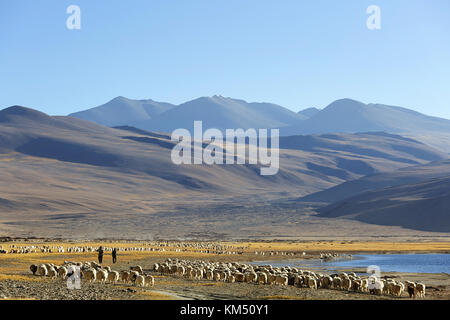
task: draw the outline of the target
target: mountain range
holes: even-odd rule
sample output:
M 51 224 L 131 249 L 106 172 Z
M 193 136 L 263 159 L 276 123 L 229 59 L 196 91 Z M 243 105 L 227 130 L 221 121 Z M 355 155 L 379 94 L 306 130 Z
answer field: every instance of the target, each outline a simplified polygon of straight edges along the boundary
M 0 167 L 3 173 L 0 182 L 0 233 L 47 234 L 58 236 L 75 236 L 105 233 L 127 238 L 128 233 L 157 236 L 186 236 L 194 230 L 231 234 L 235 237 L 243 234 L 258 236 L 264 230 L 265 234 L 283 237 L 292 232 L 291 228 L 301 221 L 307 226 L 324 226 L 317 222 L 337 217 L 324 218 L 311 215 L 311 208 L 303 205 L 299 198 L 369 176 L 417 167 L 428 166 L 432 162 L 445 164 L 448 155 L 416 140 L 382 132 L 339 133 L 280 137 L 280 170 L 276 176 L 260 176 L 259 165 L 176 165 L 171 162 L 170 153 L 174 143 L 167 134 L 152 132 L 126 125 L 112 128 L 74 117 L 49 116 L 39 111 L 19 106 L 13 106 L 0 111 Z M 204 99 L 200 104 L 192 102 L 189 110 L 209 108 L 213 105 L 226 105 L 230 112 L 245 108 L 250 113 L 264 109 L 258 121 L 276 122 L 291 126 L 290 113 L 277 105 L 234 102 L 222 97 Z M 147 110 L 148 117 L 159 117 L 186 106 L 175 106 L 157 115 L 149 107 L 152 103 L 147 101 L 136 105 L 134 110 Z M 226 121 L 241 124 L 253 122 L 253 116 L 237 119 L 235 114 Z M 109 124 L 117 125 L 110 114 Z M 345 221 L 340 232 L 347 232 Z M 264 204 L 264 209 L 253 211 Z M 364 223 L 361 230 L 369 227 Z M 275 112 L 278 118 L 270 117 Z
M 132 100 L 120 97 L 114 99 L 104 105 L 69 115 L 109 126 L 118 126 L 127 125 L 146 130 L 170 132 L 178 128 L 185 128 L 192 131 L 194 120 L 202 120 L 204 128 L 232 129 L 239 128 L 280 128 L 280 134 L 284 136 L 318 134 L 341 132 L 347 133 L 366 132 L 385 132 L 398 134 L 424 142 L 445 152 L 450 154 L 450 120 L 425 115 L 406 108 L 381 104 L 366 104 L 350 99 L 341 99 L 333 102 L 323 109 L 309 108 L 296 113 L 284 107 L 270 103 L 249 103 L 243 100 L 228 98 L 220 96 L 199 98 L 176 106 L 167 103 L 157 102 L 150 100 Z

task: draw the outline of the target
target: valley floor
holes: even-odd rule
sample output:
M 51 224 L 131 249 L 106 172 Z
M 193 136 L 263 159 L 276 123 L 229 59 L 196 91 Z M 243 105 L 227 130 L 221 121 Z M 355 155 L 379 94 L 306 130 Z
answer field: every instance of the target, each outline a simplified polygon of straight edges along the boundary
M 204 280 L 193 280 L 170 275 L 153 274 L 155 278 L 155 287 L 145 288 L 123 283 L 113 284 L 88 283 L 83 281 L 80 290 L 67 290 L 66 282 L 60 279 L 52 280 L 46 277 L 33 276 L 29 270 L 30 264 L 47 263 L 61 264 L 65 261 L 96 261 L 96 253 L 67 253 L 56 253 L 0 254 L 0 298 L 7 299 L 93 300 L 118 299 L 122 300 L 161 299 L 167 300 L 176 299 L 323 299 L 408 299 L 405 292 L 401 298 L 386 296 L 376 296 L 363 293 L 323 289 L 315 290 L 290 286 L 264 285 L 241 283 L 229 283 Z M 202 253 L 195 249 L 187 249 L 181 252 L 169 243 L 163 251 L 139 252 L 119 251 L 117 264 L 112 264 L 110 255 L 106 251 L 103 265 L 111 266 L 115 270 L 128 270 L 130 266 L 141 265 L 145 271 L 150 270 L 153 264 L 162 262 L 168 258 L 231 262 L 237 261 L 246 262 L 267 260 L 268 264 L 287 259 L 286 254 L 293 254 L 293 259 L 317 259 L 320 252 L 355 253 L 365 252 L 374 253 L 394 253 L 429 252 L 450 253 L 450 242 L 400 242 L 334 241 L 270 242 L 224 242 L 219 244 L 233 247 L 237 254 Z M 402 281 L 407 280 L 427 283 L 426 299 L 450 299 L 450 274 L 383 273 L 383 276 L 389 276 Z M 144 242 L 84 242 L 80 243 L 68 242 L 24 242 L 16 241 L 0 243 L 5 249 L 12 244 L 16 246 L 42 245 L 71 247 L 81 245 L 115 247 L 152 246 Z M 260 252 L 265 252 L 263 257 Z M 260 253 L 256 256 L 255 251 Z

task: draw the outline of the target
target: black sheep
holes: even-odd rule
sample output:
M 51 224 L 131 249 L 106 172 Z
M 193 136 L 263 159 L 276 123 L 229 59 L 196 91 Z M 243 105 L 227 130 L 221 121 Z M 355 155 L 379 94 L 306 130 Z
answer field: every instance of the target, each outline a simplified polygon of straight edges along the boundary
M 409 286 L 407 287 L 407 291 L 408 293 L 410 298 L 415 298 L 415 287 L 411 286 Z
M 30 267 L 30 270 L 33 274 L 34 276 L 37 271 L 38 267 L 36 265 L 32 264 Z

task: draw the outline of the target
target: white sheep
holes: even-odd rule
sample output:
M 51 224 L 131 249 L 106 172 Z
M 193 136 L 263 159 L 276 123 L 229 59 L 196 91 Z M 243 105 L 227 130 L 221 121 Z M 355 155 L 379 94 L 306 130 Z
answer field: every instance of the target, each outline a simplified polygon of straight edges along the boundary
M 53 279 L 57 278 L 57 274 L 58 276 L 57 272 L 54 267 L 50 267 L 48 270 L 48 274 L 47 272 L 48 278 L 49 276 L 52 280 Z
M 139 274 L 143 274 L 143 270 L 141 266 L 137 265 L 139 266 L 136 266 L 130 267 L 130 270 L 138 272 Z
M 113 283 L 115 284 L 119 279 L 119 272 L 115 271 L 111 271 L 110 273 L 109 271 L 107 278 L 108 282 Z
M 267 282 L 267 274 L 263 272 L 258 272 L 257 275 L 257 283 L 260 284 L 266 284 Z
M 97 280 L 102 283 L 106 282 L 106 281 L 108 278 L 108 271 L 103 269 L 99 269 L 98 271 L 97 269 Z
M 59 268 L 58 271 L 58 276 L 62 278 L 63 279 L 65 279 L 68 273 L 68 271 L 66 267 L 63 266 Z
M 48 273 L 47 267 L 43 264 L 40 264 L 37 269 L 37 274 L 40 276 L 46 276 Z
M 84 274 L 85 279 L 90 282 L 94 282 L 96 281 L 97 271 L 94 269 L 89 269 L 85 271 Z
M 146 286 L 148 286 L 153 287 L 154 285 L 154 277 L 150 275 L 146 275 L 148 276 L 145 276 L 145 282 Z
M 317 282 L 315 278 L 310 276 L 308 279 L 308 287 L 311 289 L 317 289 Z
M 119 275 L 119 280 L 125 283 L 127 283 L 130 279 L 130 273 L 127 271 L 121 271 Z
M 136 278 L 135 282 L 136 286 L 145 286 L 145 280 L 144 276 L 140 275 L 139 274 Z
M 421 283 L 417 283 L 416 286 L 417 296 L 421 297 L 425 297 L 425 284 Z

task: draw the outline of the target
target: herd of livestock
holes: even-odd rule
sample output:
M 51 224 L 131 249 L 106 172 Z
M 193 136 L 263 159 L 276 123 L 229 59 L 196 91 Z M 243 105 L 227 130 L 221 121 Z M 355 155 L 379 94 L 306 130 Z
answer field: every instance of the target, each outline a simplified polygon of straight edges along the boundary
M 248 246 L 241 246 L 227 245 L 211 242 L 203 242 L 154 241 L 144 243 L 139 246 L 120 247 L 116 248 L 117 251 L 126 252 L 186 252 L 221 255 L 241 255 Z M 7 247 L 0 245 L 0 254 L 19 254 L 42 253 L 92 253 L 97 251 L 98 247 L 85 245 L 79 246 L 41 245 L 18 245 L 12 244 Z M 299 255 L 304 256 L 306 252 L 291 252 L 268 250 L 270 251 L 254 251 L 254 255 L 265 256 L 295 256 Z M 343 256 L 343 254 L 331 253 L 323 253 L 319 256 L 321 260 L 331 260 Z M 102 247 L 105 252 L 112 251 L 113 247 Z
M 379 279 L 375 275 L 367 276 L 361 276 L 354 273 L 346 273 L 326 274 L 304 270 L 289 266 L 281 267 L 273 267 L 269 265 L 258 265 L 236 262 L 211 262 L 203 260 L 180 260 L 170 258 L 160 264 L 156 263 L 145 272 L 141 266 L 132 267 L 128 270 L 117 271 L 95 262 L 65 262 L 60 266 L 49 263 L 45 263 L 29 266 L 32 273 L 38 276 L 43 276 L 66 279 L 70 277 L 78 277 L 84 281 L 114 284 L 118 282 L 140 286 L 154 286 L 155 274 L 187 278 L 187 279 L 245 283 L 264 285 L 295 286 L 299 288 L 322 289 L 332 289 L 401 297 L 405 291 L 410 297 L 425 297 L 425 284 L 407 281 L 401 282 L 394 279 Z M 178 252 L 192 252 L 210 254 L 242 254 L 248 247 L 209 242 L 147 241 L 138 246 L 128 246 L 116 247 L 116 251 L 129 252 L 163 252 L 167 251 Z M 8 247 L 0 245 L 0 254 L 55 253 L 93 253 L 97 251 L 98 247 L 86 245 L 40 245 L 31 243 L 27 245 L 10 244 Z M 305 252 L 254 251 L 255 255 L 263 256 L 268 255 L 305 255 Z M 351 258 L 351 255 L 332 253 L 320 253 L 319 259 L 326 261 L 343 257 Z M 102 248 L 105 252 L 112 251 L 113 247 L 106 246 Z
M 210 254 L 227 254 L 229 255 L 242 254 L 245 247 L 241 246 L 226 245 L 212 242 L 182 242 L 160 241 L 145 242 L 140 246 L 127 246 L 116 248 L 117 251 L 128 252 L 164 252 L 168 251 L 179 252 L 190 252 Z M 0 254 L 19 254 L 42 253 L 87 253 L 97 251 L 97 247 L 85 245 L 83 246 L 66 246 L 66 247 L 58 245 L 18 245 L 12 244 L 7 247 L 2 245 L 0 247 Z M 104 251 L 112 251 L 114 247 L 103 247 Z M 264 255 L 264 251 L 260 254 Z
M 232 282 L 253 283 L 263 285 L 268 285 L 295 286 L 300 288 L 321 289 L 331 289 L 360 292 L 365 292 L 378 295 L 390 295 L 400 297 L 405 290 L 411 297 L 425 297 L 425 285 L 422 283 L 416 283 L 409 281 L 402 282 L 391 279 L 381 279 L 373 275 L 365 277 L 358 276 L 354 273 L 348 273 L 343 272 L 329 275 L 300 269 L 288 266 L 282 267 L 273 267 L 270 265 L 257 265 L 235 262 L 230 263 L 218 262 L 210 262 L 199 260 L 194 261 L 173 259 L 168 258 L 162 265 L 156 264 L 153 267 L 153 271 L 163 274 L 170 274 L 197 280 L 204 279 L 217 281 Z
M 412 297 L 425 297 L 425 284 L 407 281 L 403 282 L 392 279 L 379 279 L 375 275 L 367 276 L 359 276 L 354 273 L 348 273 L 343 272 L 329 275 L 288 266 L 282 267 L 273 267 L 269 265 L 255 265 L 237 262 L 211 262 L 203 260 L 182 260 L 169 258 L 161 264 L 156 263 L 149 269 L 145 271 L 141 266 L 134 266 L 120 272 L 94 262 L 64 262 L 60 267 L 50 263 L 29 266 L 31 271 L 34 275 L 66 279 L 78 271 L 80 279 L 90 282 L 110 283 L 114 284 L 118 282 L 140 286 L 153 286 L 155 280 L 154 275 L 158 274 L 185 278 L 195 280 L 221 281 L 231 283 L 243 283 L 261 285 L 294 286 L 299 288 L 320 289 L 331 289 L 400 297 L 406 292 Z
M 50 263 L 45 263 L 36 265 L 34 264 L 30 265 L 30 270 L 34 275 L 41 276 L 46 276 L 52 279 L 60 278 L 64 280 L 69 278 L 75 282 L 82 279 L 89 282 L 110 283 L 115 284 L 120 281 L 124 283 L 130 283 L 139 286 L 154 286 L 154 277 L 151 275 L 143 271 L 142 267 L 138 266 L 129 267 L 131 269 L 124 271 L 117 271 L 113 270 L 108 266 L 102 266 L 94 261 L 90 262 L 70 262 L 66 261 L 60 266 Z

